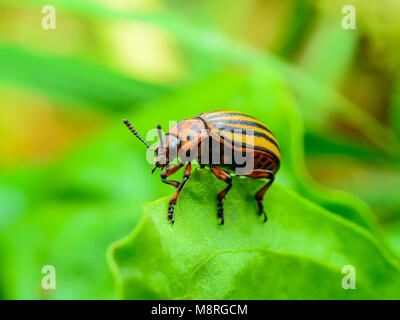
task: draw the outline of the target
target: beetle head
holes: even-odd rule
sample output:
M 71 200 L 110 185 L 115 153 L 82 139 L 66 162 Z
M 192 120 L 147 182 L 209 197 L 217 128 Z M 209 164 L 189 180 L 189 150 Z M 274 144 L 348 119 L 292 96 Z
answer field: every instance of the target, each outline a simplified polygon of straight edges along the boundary
M 163 168 L 167 166 L 171 162 L 178 157 L 178 153 L 181 143 L 180 139 L 176 135 L 172 134 L 168 134 L 163 138 L 161 134 L 161 129 L 162 128 L 158 127 L 159 133 L 159 139 L 160 143 L 156 150 L 155 166 L 152 172 L 158 167 Z
M 167 166 L 169 162 L 168 159 L 166 152 L 162 148 L 158 147 L 156 150 L 156 156 L 154 160 L 154 166 L 152 170 L 152 174 L 157 168 L 161 168 L 162 169 Z
M 154 162 L 154 166 L 152 170 L 153 174 L 157 167 L 162 169 L 165 167 L 177 157 L 177 153 L 176 151 L 179 141 L 180 140 L 173 136 L 169 136 L 163 137 L 162 134 L 161 127 L 159 124 L 157 127 L 158 130 L 159 144 L 155 151 L 156 155 Z
M 169 135 L 163 138 L 160 124 L 157 126 L 158 132 L 159 144 L 156 149 L 151 148 L 148 144 L 137 132 L 129 121 L 124 119 L 123 122 L 134 135 L 144 144 L 145 144 L 148 149 L 155 153 L 156 156 L 154 160 L 154 166 L 152 170 L 152 174 L 158 168 L 162 169 L 167 166 L 171 162 L 178 156 L 178 150 L 180 146 L 181 142 L 179 138 L 175 134 Z

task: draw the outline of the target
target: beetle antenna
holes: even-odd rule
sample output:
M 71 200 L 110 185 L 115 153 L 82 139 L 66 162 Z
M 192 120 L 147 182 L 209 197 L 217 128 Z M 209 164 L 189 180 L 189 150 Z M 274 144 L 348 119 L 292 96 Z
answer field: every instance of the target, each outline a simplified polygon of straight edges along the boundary
M 155 152 L 149 145 L 137 132 L 129 121 L 125 119 L 122 120 L 122 121 L 135 136 L 149 149 L 154 152 Z
M 158 131 L 158 135 L 159 139 L 160 142 L 161 150 L 164 148 L 162 136 L 161 126 L 159 124 L 157 127 Z

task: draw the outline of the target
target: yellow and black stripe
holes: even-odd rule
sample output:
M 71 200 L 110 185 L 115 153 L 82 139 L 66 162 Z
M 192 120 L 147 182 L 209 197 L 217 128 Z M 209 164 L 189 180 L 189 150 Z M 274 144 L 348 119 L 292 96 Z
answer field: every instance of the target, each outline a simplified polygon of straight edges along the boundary
M 277 140 L 269 128 L 260 121 L 249 115 L 240 112 L 222 110 L 199 114 L 197 117 L 203 120 L 208 126 L 211 132 L 212 132 L 223 138 L 224 142 L 231 144 L 233 148 L 240 146 L 243 148 L 253 149 L 268 155 L 275 161 L 278 168 L 280 164 L 281 156 L 279 145 Z

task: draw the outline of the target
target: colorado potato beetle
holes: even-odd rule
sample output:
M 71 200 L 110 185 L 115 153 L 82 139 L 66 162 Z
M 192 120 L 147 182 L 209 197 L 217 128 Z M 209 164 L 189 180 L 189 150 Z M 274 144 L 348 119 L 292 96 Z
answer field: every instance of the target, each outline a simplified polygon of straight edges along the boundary
M 219 224 L 224 224 L 224 218 L 223 201 L 232 186 L 232 172 L 237 175 L 257 179 L 268 179 L 268 182 L 254 195 L 258 205 L 258 214 L 264 216 L 264 223 L 267 219 L 262 202 L 264 195 L 273 182 L 280 165 L 281 155 L 278 141 L 269 128 L 260 121 L 249 115 L 235 111 L 222 110 L 203 113 L 176 123 L 163 137 L 161 127 L 158 126 L 159 145 L 153 150 L 137 132 L 129 121 L 124 119 L 123 121 L 133 134 L 147 146 L 155 155 L 154 165 L 152 173 L 159 167 L 161 171 L 161 181 L 173 186 L 177 189 L 169 202 L 168 217 L 174 224 L 174 209 L 181 191 L 190 176 L 194 159 L 202 168 L 209 167 L 215 176 L 226 183 L 227 187 L 217 194 L 217 217 L 221 219 Z M 179 182 L 174 180 L 166 180 L 184 166 L 183 180 Z M 177 164 L 169 165 L 175 158 L 180 160 Z

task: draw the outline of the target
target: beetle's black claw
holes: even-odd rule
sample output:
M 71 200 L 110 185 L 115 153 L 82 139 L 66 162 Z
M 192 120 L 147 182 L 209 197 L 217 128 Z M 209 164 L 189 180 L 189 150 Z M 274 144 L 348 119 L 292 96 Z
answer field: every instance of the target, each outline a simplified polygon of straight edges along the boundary
M 173 225 L 174 223 L 174 217 L 173 213 L 174 211 L 174 206 L 171 204 L 170 203 L 168 210 L 168 219 L 169 219 L 171 224 Z
M 265 223 L 267 220 L 267 216 L 264 210 L 263 212 L 264 218 L 263 222 Z
M 264 222 L 263 220 L 264 224 L 267 220 L 267 216 L 263 207 L 263 205 L 261 201 L 259 200 L 257 200 L 257 202 L 259 210 L 259 215 L 263 215 L 264 217 Z
M 258 212 L 260 216 L 263 212 L 264 211 L 262 202 L 259 200 L 257 200 L 257 201 L 259 212 Z
M 221 220 L 219 224 L 219 225 L 223 225 L 224 223 L 224 217 L 223 210 L 222 208 L 218 210 L 218 218 L 222 219 Z
M 218 200 L 218 206 L 217 217 L 221 219 L 221 220 L 219 224 L 219 225 L 223 225 L 224 224 L 224 220 L 223 205 L 222 199 L 220 200 Z

